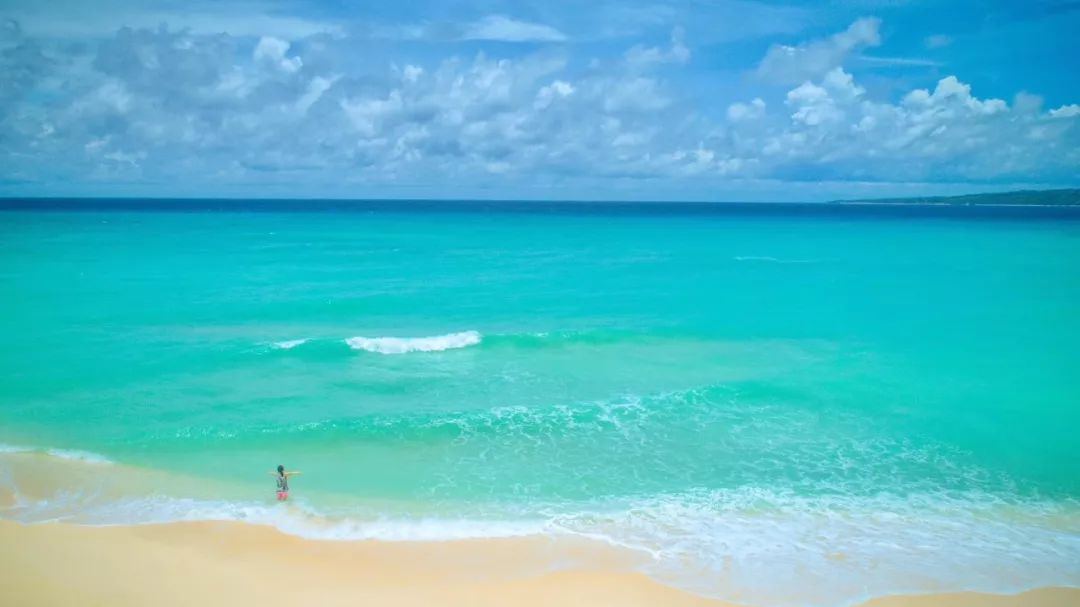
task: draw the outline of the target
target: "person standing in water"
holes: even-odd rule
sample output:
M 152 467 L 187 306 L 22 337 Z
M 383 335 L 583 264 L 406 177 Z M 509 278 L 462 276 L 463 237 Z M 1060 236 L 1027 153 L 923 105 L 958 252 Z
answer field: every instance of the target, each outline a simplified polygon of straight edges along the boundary
M 276 472 L 270 472 L 270 474 L 276 477 L 277 489 L 277 497 L 278 501 L 284 501 L 288 499 L 289 488 L 288 477 L 301 474 L 299 471 L 286 471 L 283 465 L 279 465 Z

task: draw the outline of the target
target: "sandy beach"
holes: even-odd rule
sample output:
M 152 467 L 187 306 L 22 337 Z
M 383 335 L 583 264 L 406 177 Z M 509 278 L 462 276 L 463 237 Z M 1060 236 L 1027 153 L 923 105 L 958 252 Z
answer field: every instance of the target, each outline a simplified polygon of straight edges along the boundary
M 618 553 L 590 544 L 518 539 L 427 543 L 344 542 L 312 541 L 285 535 L 272 528 L 238 523 L 180 523 L 156 525 L 93 527 L 58 524 L 24 525 L 4 520 L 0 530 L 0 604 L 27 606 L 64 605 L 300 605 L 572 605 L 679 606 L 730 605 L 669 588 L 641 574 L 624 570 Z M 1063 607 L 1080 603 L 1080 589 L 1046 588 L 1012 596 L 969 593 L 876 599 L 865 607 L 936 606 Z

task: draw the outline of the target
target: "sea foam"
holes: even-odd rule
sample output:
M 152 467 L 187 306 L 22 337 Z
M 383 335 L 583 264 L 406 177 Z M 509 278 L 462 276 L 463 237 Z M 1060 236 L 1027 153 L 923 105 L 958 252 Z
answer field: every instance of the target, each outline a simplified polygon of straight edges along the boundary
M 353 349 L 385 354 L 401 354 L 413 352 L 434 352 L 462 348 L 479 344 L 481 340 L 481 334 L 476 331 L 466 331 L 444 335 L 412 338 L 394 337 L 364 337 L 360 336 L 348 338 L 344 341 Z
M 639 566 L 646 573 L 672 585 L 701 595 L 774 607 L 854 605 L 871 597 L 959 588 L 1012 593 L 1039 586 L 1076 584 L 1080 542 L 1075 533 L 1076 505 L 1023 500 L 1003 504 L 998 496 L 977 493 L 855 496 L 802 496 L 763 488 L 745 487 L 575 503 L 489 504 L 485 514 L 474 510 L 418 516 L 365 507 L 351 516 L 328 516 L 300 499 L 286 508 L 266 500 L 236 501 L 149 495 L 102 501 L 97 494 L 63 492 L 40 502 L 24 503 L 4 512 L 4 518 L 30 523 L 61 519 L 70 523 L 92 525 L 143 524 L 208 520 L 270 525 L 289 535 L 321 540 L 435 541 L 536 536 L 589 538 L 650 556 Z
M 23 453 L 39 453 L 61 459 L 93 464 L 113 464 L 112 460 L 103 455 L 87 451 L 66 449 L 46 448 L 5 444 L 0 444 L 0 454 Z
M 284 349 L 288 350 L 304 344 L 308 342 L 308 339 L 304 338 L 305 339 L 297 339 L 275 342 L 271 345 L 275 348 L 280 349 Z
M 47 449 L 43 451 L 51 456 L 63 459 L 78 461 L 90 464 L 111 464 L 115 462 L 104 456 L 93 452 L 76 450 L 58 449 Z

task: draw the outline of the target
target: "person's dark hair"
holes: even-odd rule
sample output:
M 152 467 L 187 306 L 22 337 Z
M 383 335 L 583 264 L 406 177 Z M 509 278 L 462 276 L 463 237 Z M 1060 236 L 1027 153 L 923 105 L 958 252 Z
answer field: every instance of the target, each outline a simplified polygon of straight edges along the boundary
M 284 472 L 284 466 L 282 465 L 278 465 L 277 467 L 277 471 L 279 474 L 283 474 Z

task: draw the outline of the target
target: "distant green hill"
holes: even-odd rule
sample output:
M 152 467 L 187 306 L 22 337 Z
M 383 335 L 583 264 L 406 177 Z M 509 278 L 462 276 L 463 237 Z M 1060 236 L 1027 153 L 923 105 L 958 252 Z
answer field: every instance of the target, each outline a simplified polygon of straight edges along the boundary
M 1080 206 L 1080 189 L 1058 189 L 1054 190 L 1032 190 L 953 196 L 943 196 L 842 200 L 831 201 L 835 204 L 941 204 L 962 206 L 977 205 L 1032 205 L 1055 206 Z

